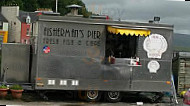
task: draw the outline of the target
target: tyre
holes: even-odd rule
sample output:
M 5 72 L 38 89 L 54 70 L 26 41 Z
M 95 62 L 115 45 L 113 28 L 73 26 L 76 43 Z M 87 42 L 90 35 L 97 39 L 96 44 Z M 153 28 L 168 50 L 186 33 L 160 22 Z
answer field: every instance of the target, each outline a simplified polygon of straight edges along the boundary
M 101 92 L 96 90 L 92 90 L 88 91 L 85 91 L 85 95 L 86 101 L 91 102 L 96 102 L 100 100 L 101 98 Z
M 117 91 L 109 91 L 104 93 L 106 94 L 104 95 L 106 100 L 109 102 L 114 103 L 119 102 L 120 101 L 122 97 L 121 92 Z

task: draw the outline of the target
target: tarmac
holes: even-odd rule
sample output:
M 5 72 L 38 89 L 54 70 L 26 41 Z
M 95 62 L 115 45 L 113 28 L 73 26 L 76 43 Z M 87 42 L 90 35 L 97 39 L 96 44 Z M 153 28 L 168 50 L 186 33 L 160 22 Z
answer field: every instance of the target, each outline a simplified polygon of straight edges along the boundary
M 147 106 L 182 106 L 183 102 L 182 103 L 182 98 L 178 98 L 179 105 L 175 105 L 171 103 L 168 97 L 163 97 L 162 101 L 160 101 L 156 103 L 151 102 L 151 100 L 150 99 L 145 97 L 141 95 L 142 96 L 137 96 L 129 95 L 123 98 L 121 102 L 115 103 L 109 103 L 102 100 L 99 102 L 87 102 L 83 100 L 80 100 L 80 99 L 73 96 L 68 97 L 67 94 L 63 93 L 58 93 L 60 92 L 54 93 L 50 93 L 48 96 L 48 100 L 45 100 L 40 96 L 36 93 L 35 92 L 31 92 L 27 93 L 25 92 L 22 97 L 22 99 L 13 99 L 10 93 L 8 94 L 6 98 L 1 98 L 0 101 L 0 105 L 29 105 L 33 106 L 42 105 L 59 106 L 142 106 L 140 105 Z

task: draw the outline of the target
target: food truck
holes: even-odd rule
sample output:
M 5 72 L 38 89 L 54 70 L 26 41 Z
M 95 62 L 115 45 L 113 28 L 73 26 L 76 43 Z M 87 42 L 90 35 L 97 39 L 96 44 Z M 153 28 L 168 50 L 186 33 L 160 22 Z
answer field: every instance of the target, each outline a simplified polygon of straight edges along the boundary
M 88 101 L 97 101 L 104 95 L 109 102 L 118 102 L 121 98 L 122 92 L 170 92 L 171 88 L 172 51 L 172 43 L 173 25 L 150 23 L 122 22 L 123 21 L 103 20 L 74 17 L 50 16 L 40 16 L 38 20 L 35 23 L 33 32 L 35 36 L 31 36 L 31 45 L 15 43 L 2 44 L 2 54 L 1 77 L 3 83 L 10 84 L 14 84 L 14 83 L 31 86 L 31 89 L 41 91 L 46 90 L 83 91 L 85 96 Z

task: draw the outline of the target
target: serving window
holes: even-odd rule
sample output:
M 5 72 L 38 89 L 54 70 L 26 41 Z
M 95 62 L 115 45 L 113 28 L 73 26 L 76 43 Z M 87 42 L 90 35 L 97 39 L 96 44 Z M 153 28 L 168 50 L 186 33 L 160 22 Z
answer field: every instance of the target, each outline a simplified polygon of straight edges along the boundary
M 108 33 L 106 37 L 106 57 L 112 56 L 116 58 L 126 58 L 135 57 L 136 55 L 138 43 L 139 36 L 129 36 L 131 35 L 125 36 L 127 35 L 114 34 Z
M 138 46 L 139 37 L 144 36 L 146 36 L 150 35 L 150 30 L 146 29 L 138 28 L 130 28 L 114 26 L 109 26 L 107 27 L 106 42 L 106 57 L 112 56 L 116 58 L 127 58 L 136 57 Z

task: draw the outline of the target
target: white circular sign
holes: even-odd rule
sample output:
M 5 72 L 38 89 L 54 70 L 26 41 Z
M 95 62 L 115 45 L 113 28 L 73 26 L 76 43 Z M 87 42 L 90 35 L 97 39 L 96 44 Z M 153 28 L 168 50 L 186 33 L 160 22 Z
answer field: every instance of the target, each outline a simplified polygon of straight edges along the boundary
M 168 46 L 166 39 L 161 35 L 159 34 L 152 34 L 144 40 L 143 47 L 146 52 L 147 50 L 147 54 L 148 58 L 158 58 L 160 59 L 162 55 L 162 53 L 163 53 L 167 50 Z
M 153 60 L 148 63 L 148 68 L 150 73 L 157 73 L 157 70 L 160 69 L 160 65 L 157 61 Z

